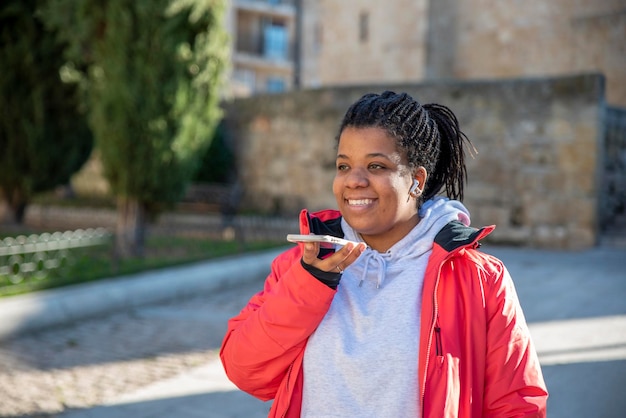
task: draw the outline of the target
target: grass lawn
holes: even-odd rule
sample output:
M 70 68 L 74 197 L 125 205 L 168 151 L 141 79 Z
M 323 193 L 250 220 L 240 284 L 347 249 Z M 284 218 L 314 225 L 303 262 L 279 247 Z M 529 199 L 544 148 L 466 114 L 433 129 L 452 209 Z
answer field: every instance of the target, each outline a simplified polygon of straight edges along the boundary
M 101 245 L 67 250 L 64 257 L 56 257 L 62 262 L 58 268 L 48 269 L 43 268 L 43 262 L 39 261 L 35 272 L 27 274 L 22 278 L 9 274 L 0 275 L 0 297 L 22 294 L 39 290 L 48 289 L 141 272 L 148 270 L 168 267 L 246 252 L 268 249 L 284 245 L 284 242 L 241 242 L 193 237 L 163 236 L 154 236 L 147 239 L 144 258 L 115 260 L 112 239 Z M 9 234 L 3 234 L 0 238 L 15 237 L 20 234 L 13 232 Z M 9 265 L 8 257 L 0 258 L 0 265 Z

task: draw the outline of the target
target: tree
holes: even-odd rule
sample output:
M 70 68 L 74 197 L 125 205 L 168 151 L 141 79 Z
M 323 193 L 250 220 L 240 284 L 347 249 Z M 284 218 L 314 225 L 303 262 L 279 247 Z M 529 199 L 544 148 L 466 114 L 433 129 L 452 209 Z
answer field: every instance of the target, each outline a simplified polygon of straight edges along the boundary
M 218 125 L 209 147 L 202 156 L 200 167 L 196 173 L 193 180 L 198 182 L 207 183 L 230 183 L 236 175 L 234 171 L 234 165 L 235 157 L 232 151 L 226 142 L 224 131 L 225 128 L 221 125 Z
M 220 116 L 219 97 L 222 76 L 227 58 L 227 38 L 222 23 L 226 0 L 87 0 L 77 3 L 73 0 L 51 0 L 48 16 L 52 25 L 60 31 L 63 40 L 68 42 L 68 66 L 86 82 L 89 101 L 89 119 L 103 163 L 104 173 L 117 199 L 118 213 L 116 240 L 118 254 L 123 257 L 142 255 L 147 217 L 156 215 L 179 200 L 198 166 L 199 160 L 208 145 Z
M 56 40 L 54 33 L 47 31 L 36 12 L 42 1 L 32 0 L 6 0 L 0 8 L 0 194 L 9 205 L 12 220 L 21 223 L 27 206 L 34 193 L 49 190 L 59 185 L 67 183 L 72 175 L 83 165 L 91 151 L 93 139 L 84 115 L 79 110 L 79 91 L 76 84 L 65 83 L 61 80 L 60 71 L 63 64 L 63 45 Z

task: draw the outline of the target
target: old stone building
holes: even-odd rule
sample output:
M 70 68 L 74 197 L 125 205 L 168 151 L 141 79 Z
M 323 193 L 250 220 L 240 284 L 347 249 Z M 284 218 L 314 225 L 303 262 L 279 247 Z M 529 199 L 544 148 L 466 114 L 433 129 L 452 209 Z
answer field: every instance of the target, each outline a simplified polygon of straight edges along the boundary
M 415 82 L 439 79 L 480 79 L 538 77 L 593 72 L 602 73 L 606 78 L 606 97 L 608 104 L 626 107 L 626 0 L 514 0 L 510 1 L 488 0 L 302 0 L 301 51 L 299 68 L 302 87 L 391 82 Z

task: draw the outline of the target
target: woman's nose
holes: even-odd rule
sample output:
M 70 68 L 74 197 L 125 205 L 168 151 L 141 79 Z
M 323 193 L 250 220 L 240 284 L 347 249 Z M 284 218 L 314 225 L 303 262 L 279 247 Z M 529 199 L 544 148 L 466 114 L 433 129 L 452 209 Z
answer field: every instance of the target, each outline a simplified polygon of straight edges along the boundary
M 352 169 L 349 174 L 346 180 L 346 185 L 351 188 L 366 187 L 368 186 L 369 182 L 367 175 L 367 173 L 360 169 Z

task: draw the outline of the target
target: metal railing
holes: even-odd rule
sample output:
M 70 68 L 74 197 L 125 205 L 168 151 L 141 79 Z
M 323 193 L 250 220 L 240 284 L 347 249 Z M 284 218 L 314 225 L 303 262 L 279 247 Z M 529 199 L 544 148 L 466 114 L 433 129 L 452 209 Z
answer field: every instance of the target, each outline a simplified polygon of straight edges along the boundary
M 611 107 L 607 107 L 604 144 L 605 160 L 603 188 L 602 193 L 603 207 L 605 212 L 602 217 L 602 223 L 605 228 L 612 223 L 617 217 L 626 215 L 626 108 Z
M 70 252 L 69 250 L 79 248 L 105 244 L 112 235 L 104 228 L 90 228 L 71 231 L 24 235 L 13 237 L 8 237 L 0 240 L 0 276 L 8 277 L 10 283 L 17 284 L 28 278 L 44 278 L 49 271 L 62 268 L 69 262 Z

